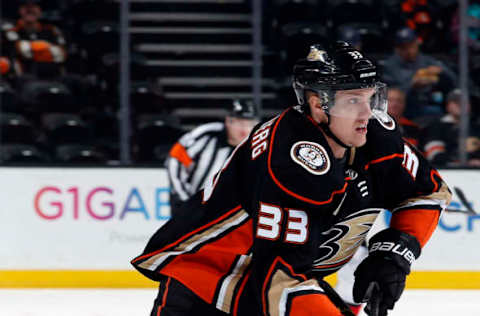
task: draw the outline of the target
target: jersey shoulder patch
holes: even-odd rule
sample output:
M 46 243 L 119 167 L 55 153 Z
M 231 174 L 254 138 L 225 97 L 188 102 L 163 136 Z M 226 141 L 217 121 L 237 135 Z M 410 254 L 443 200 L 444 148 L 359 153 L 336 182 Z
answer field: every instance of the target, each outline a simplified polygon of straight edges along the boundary
M 325 148 L 321 145 L 317 143 L 308 141 L 298 141 L 292 145 L 290 151 L 290 155 L 293 161 L 301 166 L 306 170 L 311 173 L 315 175 L 322 175 L 328 172 L 330 168 L 330 160 L 327 152 Z

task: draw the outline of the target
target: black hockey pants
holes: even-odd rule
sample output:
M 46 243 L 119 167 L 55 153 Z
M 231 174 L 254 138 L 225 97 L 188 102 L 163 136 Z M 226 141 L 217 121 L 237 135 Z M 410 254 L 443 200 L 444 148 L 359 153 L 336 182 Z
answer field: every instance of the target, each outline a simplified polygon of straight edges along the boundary
M 223 316 L 228 315 L 205 302 L 197 296 L 195 294 L 182 284 L 174 279 L 169 277 L 163 276 L 160 281 L 158 295 L 154 302 L 154 305 L 150 316 L 188 316 L 197 315 L 201 316 L 205 315 L 212 316 Z

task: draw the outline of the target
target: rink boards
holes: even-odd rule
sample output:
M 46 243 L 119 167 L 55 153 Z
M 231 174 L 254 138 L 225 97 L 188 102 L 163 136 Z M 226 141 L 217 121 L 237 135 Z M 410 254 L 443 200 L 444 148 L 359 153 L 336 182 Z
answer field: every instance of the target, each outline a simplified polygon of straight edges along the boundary
M 2 179 L 0 219 L 2 226 L 0 233 L 0 287 L 115 287 L 119 288 L 140 287 L 152 287 L 156 285 L 133 270 L 129 264 L 130 259 L 139 254 L 154 231 L 168 220 L 170 212 L 168 201 L 168 183 L 165 170 L 152 168 L 15 168 L 1 168 Z M 480 289 L 480 215 L 469 215 L 449 212 L 443 214 L 439 227 L 423 252 L 422 256 L 415 264 L 407 286 L 411 288 L 465 288 Z M 480 209 L 480 196 L 477 189 L 480 183 L 480 171 L 468 170 L 442 170 L 441 174 L 451 187 L 455 186 L 462 190 L 473 209 Z M 466 210 L 455 194 L 451 209 Z M 377 225 L 379 230 L 388 220 L 388 213 L 380 216 Z M 335 283 L 335 275 L 329 280 Z

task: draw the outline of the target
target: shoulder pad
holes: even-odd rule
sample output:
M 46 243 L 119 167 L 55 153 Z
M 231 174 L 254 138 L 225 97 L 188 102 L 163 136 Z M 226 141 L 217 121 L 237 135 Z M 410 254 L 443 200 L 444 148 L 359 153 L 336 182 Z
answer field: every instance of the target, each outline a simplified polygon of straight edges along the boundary
M 292 110 L 288 110 L 280 116 L 273 129 L 269 150 L 268 161 L 268 170 L 271 178 L 280 189 L 289 195 L 304 202 L 316 205 L 325 205 L 331 202 L 335 195 L 345 192 L 346 184 L 343 169 L 339 167 L 322 133 L 317 126 L 310 122 L 301 114 Z
M 386 127 L 376 119 L 371 119 L 368 125 L 367 141 L 366 144 L 358 149 L 357 153 L 363 155 L 366 160 L 373 160 L 395 154 L 403 154 L 404 148 L 404 141 L 396 122 L 392 119 L 394 123 L 395 127 L 391 129 L 384 128 Z

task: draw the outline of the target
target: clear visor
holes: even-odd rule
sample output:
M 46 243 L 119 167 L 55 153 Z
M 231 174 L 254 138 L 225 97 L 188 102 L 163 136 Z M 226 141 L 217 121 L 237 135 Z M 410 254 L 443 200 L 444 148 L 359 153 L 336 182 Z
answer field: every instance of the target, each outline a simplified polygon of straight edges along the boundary
M 330 91 L 323 90 L 315 91 L 319 99 L 313 99 L 322 104 L 322 109 L 331 116 L 341 117 L 355 119 L 367 119 L 383 117 L 387 114 L 387 89 L 385 83 L 378 83 L 373 86 L 366 88 L 357 88 L 341 90 L 328 90 Z

